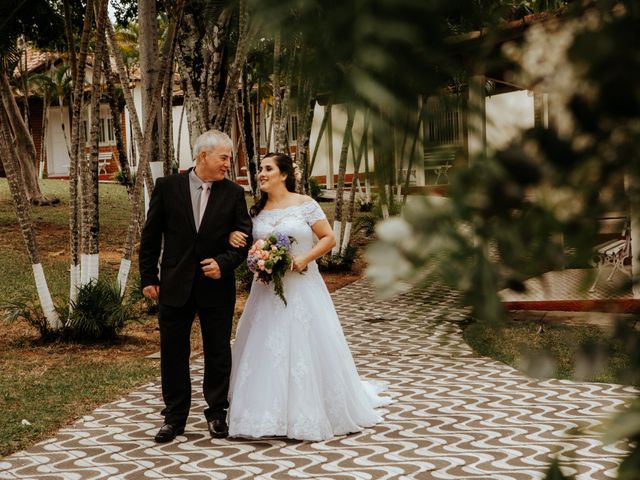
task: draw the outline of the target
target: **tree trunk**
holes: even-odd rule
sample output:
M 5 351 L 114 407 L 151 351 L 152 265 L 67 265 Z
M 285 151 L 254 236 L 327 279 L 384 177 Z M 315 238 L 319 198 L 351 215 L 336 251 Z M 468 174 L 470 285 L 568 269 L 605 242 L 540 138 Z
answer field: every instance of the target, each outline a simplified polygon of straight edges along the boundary
M 172 173 L 174 161 L 173 136 L 172 131 L 173 126 L 172 115 L 173 91 L 173 83 L 172 78 L 164 84 L 163 105 L 162 111 L 163 115 L 163 119 L 162 123 L 164 131 L 162 136 L 163 144 L 162 146 L 164 163 L 163 164 L 163 174 L 166 176 Z
M 281 81 L 280 77 L 281 73 L 281 37 L 280 32 L 276 32 L 274 40 L 274 62 L 273 85 L 273 105 L 268 143 L 270 145 L 272 133 L 275 135 L 276 139 L 274 140 L 275 146 L 275 150 L 278 151 L 277 137 L 281 120 Z
M 23 187 L 23 183 L 20 177 L 19 162 L 15 149 L 12 145 L 11 132 L 8 117 L 5 110 L 1 108 L 0 113 L 0 154 L 14 204 L 25 246 L 31 263 L 40 305 L 47 321 L 48 327 L 52 330 L 59 330 L 62 325 L 55 309 L 40 260 L 35 233 L 32 222 L 30 206 Z
M 131 172 L 126 152 L 121 127 L 120 119 L 121 111 L 116 99 L 116 91 L 111 76 L 112 74 L 108 55 L 104 55 L 103 59 L 104 77 L 106 82 L 107 88 L 106 96 L 109 104 L 118 154 L 119 167 L 123 181 L 128 193 L 130 194 L 132 185 L 131 176 Z
M 360 167 L 363 156 L 367 150 L 367 135 L 369 124 L 368 111 L 365 111 L 364 116 L 364 123 L 362 139 L 358 148 L 357 154 L 354 154 L 354 170 L 350 194 L 347 209 L 347 213 L 343 238 L 340 248 L 340 254 L 344 255 L 350 243 L 350 238 L 353 221 L 353 216 L 355 207 L 356 193 L 356 184 L 358 181 Z M 352 140 L 352 149 L 355 150 L 355 146 Z
M 204 83 L 207 101 L 206 105 L 206 121 L 208 129 L 212 127 L 219 113 L 220 106 L 225 87 L 225 72 L 223 67 L 225 58 L 227 32 L 231 18 L 231 11 L 228 9 L 222 12 L 218 20 L 213 27 L 213 34 L 210 40 L 210 51 L 206 50 L 209 54 L 205 63 L 207 67 L 205 71 L 207 75 Z M 239 30 L 241 37 L 244 33 L 241 26 Z M 243 20 L 242 14 L 240 20 L 241 24 Z
M 156 4 L 155 0 L 138 0 L 139 23 L 140 35 L 140 46 L 139 50 L 140 56 L 140 61 L 142 105 L 142 118 L 146 118 L 151 104 L 153 101 L 153 92 L 156 84 L 163 81 L 159 73 L 158 68 L 159 61 L 157 39 L 157 19 Z M 162 140 L 161 113 L 159 109 L 151 127 L 156 140 L 152 146 L 152 150 L 151 154 L 155 161 L 163 161 Z M 147 135 L 148 131 L 143 133 Z
M 344 128 L 344 135 L 342 138 L 342 147 L 340 150 L 340 160 L 338 164 L 338 187 L 336 190 L 336 212 L 333 218 L 333 231 L 336 237 L 336 244 L 331 253 L 333 255 L 340 253 L 340 247 L 342 240 L 342 207 L 344 203 L 344 188 L 345 178 L 347 171 L 347 158 L 349 155 L 349 146 L 351 143 L 351 137 L 353 129 L 353 123 L 355 114 L 351 105 L 347 104 L 347 123 Z
M 69 172 L 69 206 L 70 212 L 69 216 L 70 246 L 70 306 L 77 299 L 77 288 L 80 284 L 81 275 L 79 262 L 80 224 L 79 212 L 80 208 L 78 193 L 79 177 L 80 137 L 81 119 L 86 61 L 90 34 L 93 16 L 93 0 L 87 0 L 85 15 L 78 57 L 77 69 L 74 73 L 73 82 L 74 89 L 72 97 L 73 101 L 72 109 L 71 134 L 71 152 Z M 74 45 L 69 45 L 69 50 L 73 49 Z
M 149 166 L 149 160 L 151 152 L 151 145 L 154 139 L 151 133 L 151 127 L 161 100 L 163 84 L 159 81 L 155 86 L 149 111 L 145 119 L 144 130 L 145 134 L 139 161 L 138 170 L 132 194 L 132 206 L 123 256 L 117 278 L 117 282 L 120 288 L 121 295 L 124 295 L 134 249 L 139 230 L 141 211 L 141 195 L 143 186 L 145 182 L 142 174 Z M 169 54 L 171 50 L 170 46 L 173 42 L 181 19 L 185 0 L 178 0 L 175 13 L 171 18 L 167 31 L 166 40 L 163 53 L 160 79 L 165 79 L 164 71 L 173 65 L 173 60 Z
M 413 133 L 412 146 L 409 154 L 409 158 L 407 170 L 407 175 L 405 179 L 405 186 L 402 201 L 402 205 L 406 204 L 407 197 L 410 184 L 410 173 L 414 163 L 416 159 L 416 152 L 418 141 L 420 137 L 420 131 L 422 127 L 423 118 L 425 114 L 426 102 L 422 102 L 418 115 L 416 127 Z
M 58 203 L 59 199 L 53 197 L 49 199 L 42 194 L 38 180 L 38 160 L 33 139 L 25 123 L 10 86 L 9 79 L 4 71 L 0 75 L 0 93 L 3 107 L 12 136 L 14 140 L 13 144 L 19 159 L 19 170 L 25 189 L 28 201 L 33 204 L 42 205 L 46 205 Z
M 133 132 L 133 140 L 139 153 L 142 150 L 143 136 L 138 114 L 129 85 L 130 81 L 127 73 L 122 55 L 118 47 L 113 26 L 107 18 L 107 26 L 106 30 L 108 43 L 111 51 L 112 57 L 115 59 L 116 67 L 123 93 L 127 109 L 128 107 L 131 125 Z M 129 182 L 128 189 L 130 194 L 132 186 Z M 130 180 L 130 169 L 128 173 Z
M 47 161 L 46 136 L 46 131 L 48 127 L 49 109 L 51 101 L 49 94 L 46 89 L 43 96 L 43 109 L 42 114 L 40 142 L 41 147 L 40 152 L 38 178 L 44 178 L 44 167 Z
M 252 195 L 255 199 L 258 190 L 258 186 L 255 175 L 257 170 L 256 168 L 255 141 L 255 135 L 254 124 L 252 120 L 250 98 L 250 88 L 247 84 L 245 71 L 242 84 L 245 88 L 241 91 L 240 114 L 239 124 L 243 130 L 244 138 L 244 147 L 246 151 L 246 156 L 245 160 L 246 166 L 246 174 Z
M 238 41 L 236 53 L 233 65 L 230 71 L 223 96 L 220 105 L 213 128 L 220 129 L 229 116 L 232 120 L 235 115 L 231 110 L 236 103 L 238 86 L 244 64 L 245 64 L 250 44 L 252 34 L 246 27 L 246 10 L 243 17 L 241 14 L 240 21 L 241 35 Z
M 183 87 L 184 94 L 183 99 L 183 108 L 187 108 L 188 127 L 190 139 L 190 145 L 193 145 L 198 136 L 205 131 L 201 110 L 199 107 L 200 103 L 198 99 L 189 76 L 187 67 L 184 62 L 181 55 L 178 52 L 177 57 L 177 61 Z
M 323 117 L 316 141 L 313 151 L 309 167 L 309 176 L 311 176 L 314 168 L 316 159 L 318 154 L 321 141 L 328 124 L 328 120 L 331 115 L 331 106 L 329 103 L 325 108 Z
M 71 15 L 71 11 L 69 3 L 69 0 L 63 0 L 64 17 L 65 25 L 65 33 L 69 55 L 71 68 L 71 78 L 75 78 L 77 74 L 78 67 L 77 66 L 77 58 L 75 48 L 75 43 L 73 39 L 74 33 Z
M 105 35 L 105 25 L 107 14 L 107 0 L 102 0 L 95 11 L 97 22 L 92 78 L 92 88 L 90 106 L 91 115 L 90 136 L 90 154 L 88 159 L 83 163 L 85 167 L 81 173 L 84 196 L 82 222 L 82 234 L 81 285 L 97 280 L 99 275 L 99 183 L 98 179 L 99 169 L 99 130 L 101 126 L 101 88 L 103 69 L 103 58 L 106 54 Z
M 300 106 L 298 113 L 299 122 L 298 127 L 298 137 L 296 140 L 296 159 L 302 176 L 299 187 L 299 193 L 309 193 L 309 179 L 311 172 L 309 169 L 309 144 L 314 114 L 316 99 L 311 91 L 308 82 L 301 81 L 300 84 L 306 84 L 307 89 L 301 86 L 299 90 L 305 92 L 301 95 Z

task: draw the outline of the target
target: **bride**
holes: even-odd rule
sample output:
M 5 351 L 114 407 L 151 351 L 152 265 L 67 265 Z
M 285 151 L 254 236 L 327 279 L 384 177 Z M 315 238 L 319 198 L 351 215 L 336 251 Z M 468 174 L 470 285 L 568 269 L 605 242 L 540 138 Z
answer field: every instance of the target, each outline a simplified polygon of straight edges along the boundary
M 262 194 L 260 199 L 251 209 L 254 240 L 264 238 L 271 233 L 281 233 L 296 238 L 291 247 L 292 270 L 284 276 L 284 293 L 287 305 L 274 293 L 273 286 L 254 281 L 240 321 L 232 351 L 233 356 L 229 395 L 230 403 L 228 415 L 230 436 L 256 438 L 266 436 L 284 436 L 294 439 L 318 441 L 369 428 L 382 420 L 375 408 L 390 402 L 389 398 L 378 396 L 385 384 L 360 380 L 330 296 L 317 267 L 315 260 L 331 250 L 335 244 L 333 232 L 320 206 L 309 197 L 295 193 L 295 173 L 292 159 L 285 154 L 269 153 L 261 162 L 258 178 Z M 230 236 L 231 245 L 241 246 L 245 243 L 244 234 L 234 231 Z M 318 240 L 314 243 L 314 233 Z

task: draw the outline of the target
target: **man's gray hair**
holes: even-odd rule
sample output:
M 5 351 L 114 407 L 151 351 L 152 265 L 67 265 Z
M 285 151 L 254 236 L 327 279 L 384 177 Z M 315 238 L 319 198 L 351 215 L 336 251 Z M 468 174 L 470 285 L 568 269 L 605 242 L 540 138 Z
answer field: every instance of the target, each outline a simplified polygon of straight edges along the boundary
M 214 149 L 219 146 L 226 146 L 232 149 L 233 143 L 229 136 L 225 133 L 221 131 L 212 129 L 201 134 L 196 140 L 193 149 L 193 159 L 195 163 L 199 155 L 202 151 L 206 151 Z

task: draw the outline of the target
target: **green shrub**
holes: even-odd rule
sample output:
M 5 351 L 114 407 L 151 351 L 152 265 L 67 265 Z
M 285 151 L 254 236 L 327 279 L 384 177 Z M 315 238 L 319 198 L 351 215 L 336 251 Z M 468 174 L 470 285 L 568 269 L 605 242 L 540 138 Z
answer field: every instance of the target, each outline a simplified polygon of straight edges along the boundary
M 309 180 L 309 194 L 314 200 L 319 201 L 321 197 L 321 194 L 322 190 L 318 181 L 315 177 L 310 177 Z
M 354 233 L 358 232 L 362 232 L 365 236 L 369 237 L 373 235 L 375 230 L 375 227 L 379 219 L 372 213 L 364 213 L 355 217 L 353 224 L 353 229 Z
M 48 341 L 53 340 L 58 337 L 60 332 L 51 330 L 48 324 L 45 316 L 40 306 L 28 301 L 12 301 L 3 306 L 5 314 L 5 322 L 12 323 L 21 320 L 25 321 L 28 325 L 37 330 L 42 339 Z M 66 316 L 61 318 L 66 318 Z
M 131 171 L 129 182 L 127 182 L 127 181 L 123 172 L 124 171 L 118 170 L 120 171 L 115 172 L 113 176 L 114 180 L 121 185 L 125 186 L 126 187 L 131 186 L 135 184 L 135 173 Z
M 317 260 L 319 270 L 325 272 L 343 272 L 350 271 L 355 260 L 357 248 L 351 245 L 349 245 L 345 250 L 344 254 L 326 255 Z
M 114 340 L 127 322 L 135 318 L 131 304 L 122 297 L 118 286 L 106 281 L 99 280 L 93 280 L 79 288 L 76 301 L 71 303 L 69 317 L 65 327 L 65 336 L 75 341 L 92 340 Z

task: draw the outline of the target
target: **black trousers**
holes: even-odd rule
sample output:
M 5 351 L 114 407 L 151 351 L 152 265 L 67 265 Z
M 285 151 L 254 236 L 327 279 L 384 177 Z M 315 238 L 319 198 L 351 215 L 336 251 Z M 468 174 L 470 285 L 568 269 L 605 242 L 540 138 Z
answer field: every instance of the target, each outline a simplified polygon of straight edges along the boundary
M 182 426 L 186 423 L 191 403 L 191 387 L 189 362 L 190 354 L 190 333 L 196 313 L 199 317 L 203 342 L 204 364 L 203 394 L 208 406 L 203 413 L 208 421 L 215 419 L 225 419 L 228 406 L 228 394 L 231 369 L 231 357 L 230 338 L 235 299 L 230 299 L 229 304 L 216 307 L 199 308 L 193 294 L 183 307 L 159 306 L 159 318 L 161 353 L 161 366 L 162 394 L 165 406 L 162 412 L 166 423 Z

